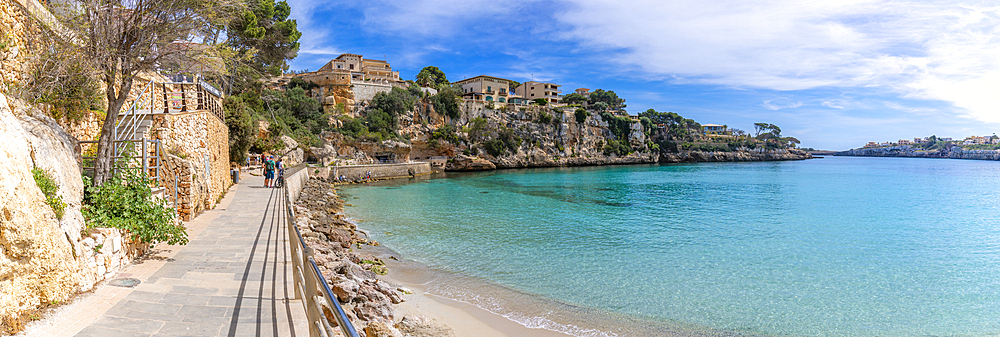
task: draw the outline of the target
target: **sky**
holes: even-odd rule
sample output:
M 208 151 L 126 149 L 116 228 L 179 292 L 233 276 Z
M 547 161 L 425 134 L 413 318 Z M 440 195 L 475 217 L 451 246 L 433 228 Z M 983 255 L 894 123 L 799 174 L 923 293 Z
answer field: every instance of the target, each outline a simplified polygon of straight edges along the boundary
M 613 90 L 626 101 L 629 114 L 650 110 L 675 112 L 704 124 L 715 123 L 752 132 L 755 121 L 779 125 L 783 135 L 797 137 L 801 147 L 835 150 L 861 147 L 868 141 L 893 141 L 933 135 L 956 138 L 1000 133 L 1000 1 L 838 1 L 834 0 L 758 1 L 747 0 L 595 1 L 474 0 L 342 1 L 287 0 L 302 34 L 298 56 L 290 62 L 291 70 L 315 70 L 344 52 L 388 61 L 403 79 L 412 79 L 424 66 L 438 66 L 452 82 L 484 74 L 523 82 L 533 80 L 560 84 L 564 95 L 578 88 Z

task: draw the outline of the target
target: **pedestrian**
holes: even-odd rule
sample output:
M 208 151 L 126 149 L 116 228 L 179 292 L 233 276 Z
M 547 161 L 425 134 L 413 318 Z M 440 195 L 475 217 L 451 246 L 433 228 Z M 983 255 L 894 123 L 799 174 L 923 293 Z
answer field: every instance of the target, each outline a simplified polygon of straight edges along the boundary
M 284 186 L 284 172 L 285 168 L 281 158 L 280 156 L 277 160 L 277 161 L 275 166 L 277 171 L 277 180 L 275 185 L 274 183 L 274 187 L 280 188 Z
M 265 177 L 264 186 L 267 187 L 271 187 L 274 177 L 274 172 L 276 164 L 274 160 L 273 161 L 273 156 L 268 156 L 263 165 L 264 167 L 264 173 Z

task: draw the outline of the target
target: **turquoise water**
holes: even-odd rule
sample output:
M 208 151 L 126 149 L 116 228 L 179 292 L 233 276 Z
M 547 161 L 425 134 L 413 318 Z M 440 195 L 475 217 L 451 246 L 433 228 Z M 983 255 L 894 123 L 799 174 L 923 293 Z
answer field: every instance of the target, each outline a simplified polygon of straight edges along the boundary
M 924 159 L 829 157 L 801 162 L 727 163 L 536 169 L 451 175 L 447 178 L 342 189 L 353 206 L 346 211 L 383 244 L 433 270 L 462 275 L 569 306 L 676 326 L 695 327 L 702 330 L 768 335 L 827 336 L 1000 335 L 1000 162 Z M 558 312 L 548 318 L 559 322 Z

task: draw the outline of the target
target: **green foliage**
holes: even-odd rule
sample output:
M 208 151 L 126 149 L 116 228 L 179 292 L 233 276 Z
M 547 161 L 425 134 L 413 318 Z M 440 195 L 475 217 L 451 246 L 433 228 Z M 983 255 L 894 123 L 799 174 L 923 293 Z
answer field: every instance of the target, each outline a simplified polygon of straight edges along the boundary
M 302 34 L 297 29 L 297 21 L 287 18 L 292 11 L 286 1 L 262 0 L 245 0 L 247 4 L 247 9 L 237 17 L 229 22 L 226 32 L 227 45 L 237 53 L 237 59 L 248 59 L 246 66 L 252 71 L 248 72 L 230 71 L 234 73 L 242 73 L 250 75 L 243 83 L 252 83 L 259 79 L 259 75 L 266 74 L 274 76 L 280 75 L 287 68 L 286 61 L 295 57 L 299 47 L 298 41 Z
M 471 120 L 469 124 L 468 131 L 469 137 L 474 141 L 486 138 L 488 135 L 488 129 L 487 131 L 488 122 L 485 118 L 481 117 L 476 117 Z
M 100 186 L 94 186 L 87 181 L 84 196 L 82 211 L 89 227 L 117 228 L 124 230 L 136 240 L 149 243 L 165 242 L 169 244 L 184 244 L 188 242 L 187 234 L 182 226 L 178 226 L 174 221 L 174 210 L 167 206 L 166 200 L 152 198 L 149 185 L 151 181 L 139 170 L 119 167 L 112 178 Z
M 626 155 L 631 152 L 631 148 L 627 140 L 611 140 L 609 139 L 603 147 L 603 151 L 605 155 L 618 154 L 616 155 L 621 156 Z
M 627 140 L 629 136 L 631 130 L 631 126 L 633 122 L 630 118 L 618 116 L 615 116 L 607 112 L 603 112 L 605 113 L 601 113 L 601 118 L 609 124 L 609 128 L 614 135 L 620 140 Z
M 534 99 L 532 104 L 543 106 L 544 106 L 548 104 L 548 100 L 547 100 L 543 98 L 537 98 L 535 99 Z
M 615 110 L 619 110 L 626 107 L 624 103 L 624 99 L 618 97 L 614 91 L 606 91 L 602 89 L 597 89 L 589 95 L 589 101 L 591 104 L 604 103 L 606 104 L 608 108 Z
M 563 102 L 571 104 L 580 104 L 588 101 L 587 97 L 577 93 L 571 93 L 566 95 L 560 100 Z
M 590 116 L 590 112 L 583 108 L 577 108 L 574 113 L 576 121 L 581 124 L 585 122 L 586 118 Z
M 505 154 L 509 151 L 513 153 L 520 147 L 523 141 L 520 137 L 516 135 L 512 129 L 505 128 L 498 131 L 496 138 L 489 140 L 483 143 L 487 153 L 495 157 Z
M 458 118 L 461 113 L 458 103 L 458 96 L 455 91 L 448 88 L 441 90 L 436 94 L 430 97 L 430 99 L 436 112 L 447 116 L 451 118 Z
M 454 126 L 446 124 L 446 125 L 440 127 L 432 133 L 430 138 L 433 140 L 445 140 L 449 142 L 454 145 L 460 144 L 461 140 L 457 134 Z
M 728 145 L 724 145 L 704 143 L 695 143 L 687 142 L 682 144 L 681 145 L 681 149 L 689 151 L 715 152 L 726 152 L 734 150 Z
M 261 117 L 272 122 L 268 135 L 276 138 L 282 135 L 287 135 L 304 145 L 317 146 L 320 142 L 317 136 L 321 131 L 330 129 L 329 122 L 329 115 L 324 113 L 320 102 L 310 96 L 303 87 L 298 86 L 284 91 L 265 90 L 261 96 L 256 99 L 261 101 L 262 108 Z M 251 107 L 257 103 L 252 100 L 247 101 Z M 240 95 L 254 96 L 252 93 L 246 92 Z M 276 140 L 268 140 L 272 144 L 276 144 Z
M 223 105 L 225 112 L 225 120 L 229 133 L 229 156 L 231 162 L 244 163 L 248 152 L 256 137 L 257 125 L 256 120 L 253 116 L 253 111 L 245 101 L 243 96 L 229 96 L 225 98 Z
M 376 109 L 387 113 L 395 119 L 409 111 L 413 110 L 414 104 L 418 98 L 406 90 L 394 86 L 391 91 L 388 93 L 381 92 L 376 94 L 371 101 L 370 105 L 370 109 Z
M 425 66 L 416 76 L 416 81 L 420 86 L 437 88 L 443 85 L 447 86 L 451 84 L 446 77 L 445 73 L 435 66 Z
M 58 219 L 62 219 L 66 205 L 61 196 L 57 195 L 58 187 L 50 173 L 40 168 L 36 167 L 31 169 L 31 171 L 36 184 L 45 196 L 46 202 L 52 209 Z
M 609 105 L 607 103 L 603 102 L 597 102 L 591 105 L 596 111 L 600 112 L 604 112 L 609 109 Z
M 544 111 L 540 111 L 537 121 L 537 122 L 543 124 L 550 124 L 553 120 L 553 116 Z

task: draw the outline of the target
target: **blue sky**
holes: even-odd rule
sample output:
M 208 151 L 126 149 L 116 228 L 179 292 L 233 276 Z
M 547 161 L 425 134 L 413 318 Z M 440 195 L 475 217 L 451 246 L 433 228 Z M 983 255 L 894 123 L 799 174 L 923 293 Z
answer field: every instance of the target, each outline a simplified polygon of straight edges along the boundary
M 290 64 L 292 70 L 315 70 L 341 53 L 357 53 L 373 59 L 386 59 L 403 79 L 412 79 L 425 65 L 439 66 L 452 81 L 484 74 L 522 81 L 549 81 L 562 85 L 564 94 L 580 87 L 613 90 L 624 98 L 632 115 L 650 108 L 675 112 L 703 123 L 723 124 L 750 131 L 754 122 L 779 124 L 785 135 L 797 137 L 805 148 L 844 149 L 863 146 L 866 141 L 892 141 L 932 135 L 960 138 L 972 135 L 992 135 L 1000 130 L 1000 4 L 994 1 L 686 1 L 572 1 L 494 0 L 326 1 L 288 0 L 302 36 L 299 54 Z

